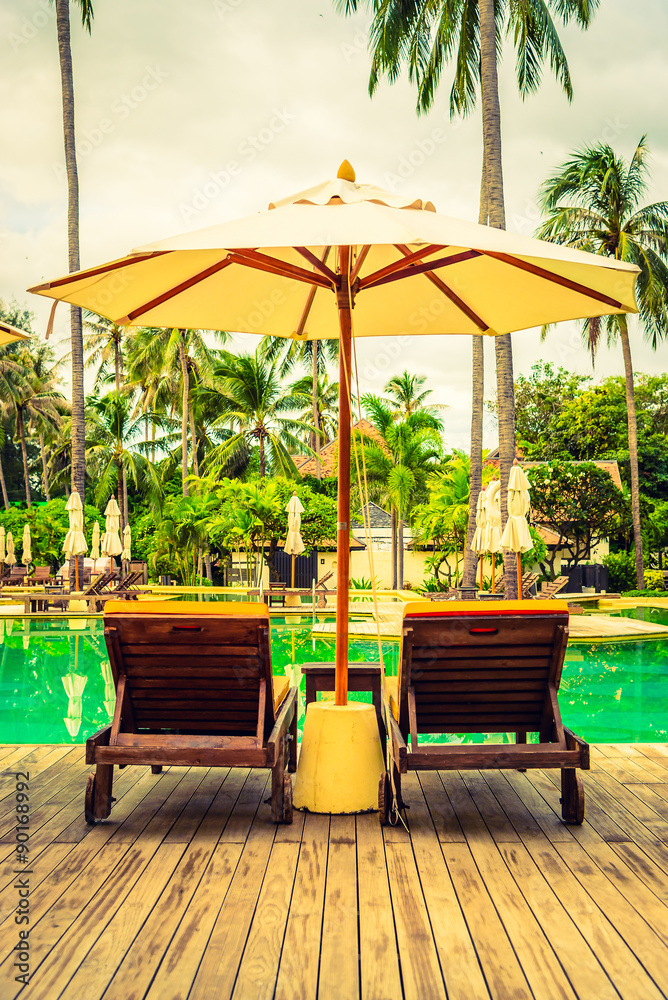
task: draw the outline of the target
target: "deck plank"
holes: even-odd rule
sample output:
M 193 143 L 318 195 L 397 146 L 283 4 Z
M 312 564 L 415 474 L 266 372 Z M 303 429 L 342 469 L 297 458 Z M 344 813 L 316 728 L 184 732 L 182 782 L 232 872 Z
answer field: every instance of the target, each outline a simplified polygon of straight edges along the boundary
M 592 771 L 584 775 L 587 803 L 585 824 L 572 828 L 560 821 L 559 771 L 411 772 L 402 778 L 408 827 L 380 828 L 376 814 L 334 817 L 296 814 L 292 826 L 273 826 L 267 799 L 268 770 L 169 767 L 156 776 L 140 765 L 115 773 L 113 810 L 109 820 L 90 828 L 81 816 L 86 769 L 82 747 L 26 746 L 0 745 L 0 763 L 9 762 L 4 777 L 10 781 L 15 762 L 30 767 L 35 826 L 31 843 L 31 983 L 20 991 L 21 1000 L 240 1000 L 274 997 L 278 1000 L 401 1000 L 446 997 L 450 1000 L 659 1000 L 668 997 L 668 754 L 663 744 L 593 746 Z M 10 832 L 11 798 L 0 801 L 6 839 L 0 850 L 0 910 L 0 997 L 16 997 L 14 956 L 16 889 Z

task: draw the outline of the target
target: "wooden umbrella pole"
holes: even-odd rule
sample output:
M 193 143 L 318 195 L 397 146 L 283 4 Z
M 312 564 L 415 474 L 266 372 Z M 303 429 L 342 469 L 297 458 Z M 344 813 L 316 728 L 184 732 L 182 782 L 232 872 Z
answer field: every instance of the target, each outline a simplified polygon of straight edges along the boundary
M 521 554 L 519 551 L 517 554 L 517 571 L 518 593 L 518 599 L 521 600 L 523 596 L 522 591 L 522 579 L 521 558 Z
M 295 587 L 295 555 L 293 554 L 291 558 L 291 588 L 294 589 Z
M 482 592 L 483 586 L 483 558 L 481 555 L 479 560 L 480 564 L 480 589 Z
M 340 247 L 340 286 L 337 292 L 340 332 L 339 355 L 339 423 L 337 535 L 337 581 L 335 679 L 335 705 L 343 706 L 347 705 L 348 677 L 348 636 L 350 537 L 349 525 L 350 513 L 350 460 L 351 426 L 350 392 L 351 378 L 351 307 L 349 287 L 350 247 Z

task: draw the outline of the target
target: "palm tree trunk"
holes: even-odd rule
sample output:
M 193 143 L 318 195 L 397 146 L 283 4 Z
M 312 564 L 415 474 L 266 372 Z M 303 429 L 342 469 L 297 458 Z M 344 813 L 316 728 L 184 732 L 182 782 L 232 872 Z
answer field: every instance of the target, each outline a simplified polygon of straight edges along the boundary
M 188 487 L 187 483 L 188 469 L 187 435 L 188 427 L 189 403 L 189 376 L 185 348 L 185 330 L 181 330 L 179 342 L 179 355 L 181 366 L 183 387 L 182 402 L 182 493 L 184 497 L 188 495 Z
M 122 504 L 122 528 L 124 529 L 129 522 L 127 475 L 125 466 L 122 466 L 121 471 Z
M 260 478 L 264 478 L 265 474 L 265 457 L 264 434 L 260 431 L 259 442 L 260 473 Z
M 313 422 L 315 430 L 315 435 L 314 448 L 316 455 L 316 477 L 319 481 L 321 477 L 320 458 L 319 414 L 317 393 L 318 387 L 318 342 L 314 340 L 312 343 L 312 381 L 313 379 L 312 394 Z
M 631 496 L 637 585 L 637 589 L 645 589 L 640 509 L 637 430 L 637 422 L 635 401 L 633 368 L 628 333 L 627 317 L 623 314 L 620 318 L 620 336 L 623 352 L 625 376 L 626 399 L 628 418 L 628 437 L 631 479 Z
M 404 581 L 404 522 L 402 516 L 398 515 L 398 542 L 397 546 L 398 554 L 398 578 L 397 582 L 399 591 L 403 589 Z
M 189 415 L 191 438 L 191 442 L 193 462 L 193 471 L 195 476 L 199 477 L 199 467 L 197 449 L 198 444 L 193 410 L 191 406 Z
M 472 336 L 472 407 L 470 461 L 470 483 L 469 516 L 463 570 L 463 586 L 473 586 L 476 581 L 477 556 L 470 547 L 476 527 L 476 511 L 478 495 L 482 487 L 482 445 L 484 389 L 484 355 L 482 335 Z
M 483 120 L 485 187 L 489 225 L 496 228 L 505 229 L 505 214 L 503 185 L 500 107 L 499 103 L 494 0 L 479 0 L 481 67 L 481 81 Z M 515 425 L 512 344 L 510 334 L 495 337 L 501 494 L 500 499 L 503 526 L 507 522 L 507 485 L 511 467 L 515 457 Z M 517 576 L 516 561 L 511 554 L 504 554 L 505 591 L 508 598 L 517 597 Z
M 398 577 L 397 568 L 397 523 L 396 510 L 393 505 L 391 512 L 391 552 L 392 574 L 392 590 L 396 590 Z
M 0 486 L 1 486 L 4 505 L 6 510 L 10 510 L 10 507 L 6 487 L 6 485 L 2 463 L 1 456 L 0 457 Z
M 43 432 L 40 432 L 39 437 L 40 450 L 42 462 L 44 494 L 47 502 L 51 500 L 50 495 L 49 486 L 46 457 Z
M 116 392 L 120 394 L 121 382 L 121 363 L 120 340 L 117 335 L 114 339 L 114 353 L 115 375 L 115 384 Z
M 18 407 L 16 416 L 17 430 L 20 439 L 23 462 L 25 487 L 27 507 L 31 507 L 31 498 L 29 480 L 29 475 L 23 415 L 22 409 Z
M 65 156 L 68 188 L 68 252 L 70 272 L 80 269 L 79 240 L 79 191 L 75 144 L 74 94 L 70 37 L 69 0 L 56 0 L 56 19 L 60 62 Z M 71 306 L 71 317 L 72 417 L 71 421 L 72 449 L 72 488 L 78 490 L 83 504 L 85 501 L 85 459 L 84 376 L 82 317 L 80 307 Z

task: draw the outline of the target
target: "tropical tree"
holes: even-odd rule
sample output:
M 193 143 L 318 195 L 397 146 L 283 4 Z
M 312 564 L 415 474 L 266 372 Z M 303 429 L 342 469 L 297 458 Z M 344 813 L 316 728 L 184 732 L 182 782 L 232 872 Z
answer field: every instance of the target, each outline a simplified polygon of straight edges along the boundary
M 293 383 L 289 390 L 299 409 L 306 407 L 298 416 L 298 420 L 306 424 L 313 423 L 308 442 L 311 448 L 317 452 L 320 446 L 336 437 L 338 431 L 339 383 L 330 381 L 328 374 L 324 374 L 318 377 L 314 390 L 312 375 L 305 376 Z M 315 399 L 315 409 L 312 407 Z
M 391 378 L 385 386 L 384 390 L 388 395 L 388 401 L 394 408 L 394 416 L 399 418 L 406 417 L 419 410 L 436 415 L 439 409 L 445 408 L 426 403 L 427 397 L 431 395 L 433 390 L 425 389 L 426 376 L 411 374 L 405 370 L 402 374 Z
M 38 344 L 31 350 L 23 349 L 18 356 L 24 372 L 21 386 L 17 389 L 13 403 L 16 421 L 16 431 L 20 441 L 23 461 L 27 507 L 31 507 L 31 500 L 26 435 L 27 430 L 36 432 L 39 438 L 44 490 L 47 502 L 50 498 L 45 447 L 45 434 L 53 437 L 61 428 L 63 414 L 69 411 L 70 405 L 61 392 L 56 389 L 59 379 L 57 370 L 60 364 L 54 362 L 54 350 L 44 343 Z
M 115 390 L 120 393 L 123 374 L 123 360 L 122 341 L 127 329 L 102 316 L 101 317 L 87 310 L 84 322 L 85 332 L 85 346 L 89 353 L 85 363 L 86 368 L 97 367 L 96 387 L 107 378 L 110 366 L 113 364 Z
M 60 63 L 64 143 L 68 193 L 68 255 L 70 273 L 80 269 L 79 225 L 79 189 L 75 142 L 75 107 L 70 32 L 70 0 L 55 0 L 57 33 Z M 85 474 L 85 412 L 82 313 L 79 307 L 71 306 L 72 422 L 71 426 L 72 440 L 72 486 L 84 498 Z M 92 0 L 76 0 L 84 28 L 90 33 L 93 16 Z
M 122 527 L 128 523 L 128 480 L 144 492 L 152 503 L 158 507 L 163 496 L 159 477 L 152 463 L 132 444 L 142 437 L 141 419 L 132 420 L 130 414 L 130 402 L 121 394 L 112 392 L 102 397 L 89 398 L 89 444 L 86 450 L 86 462 L 94 482 L 94 494 L 96 503 L 99 507 L 117 490 L 119 495 L 122 523 Z
M 547 60 L 568 98 L 572 98 L 572 85 L 567 61 L 553 19 L 553 12 L 565 23 L 572 19 L 582 27 L 587 27 L 600 0 L 528 0 L 520 4 L 511 0 L 365 0 L 374 13 L 370 35 L 372 61 L 369 90 L 373 95 L 383 75 L 395 83 L 404 65 L 418 92 L 417 113 L 431 109 L 445 64 L 454 60 L 455 70 L 450 95 L 450 114 L 468 115 L 476 106 L 478 89 L 482 98 L 483 148 L 479 222 L 505 230 L 498 64 L 504 35 L 511 40 L 516 52 L 516 78 L 522 98 L 538 90 L 544 64 Z M 510 334 L 495 337 L 502 517 L 506 519 L 506 487 L 515 453 L 512 347 Z M 475 526 L 475 504 L 482 480 L 482 431 L 484 396 L 483 347 L 481 336 L 472 337 L 472 382 L 471 483 L 469 534 L 465 555 L 464 584 L 474 584 L 476 559 L 469 546 Z M 504 559 L 507 596 L 517 596 L 513 558 Z M 337 7 L 349 14 L 357 10 L 363 0 L 336 0 Z
M 393 588 L 403 588 L 403 540 L 404 518 L 410 511 L 412 505 L 424 490 L 427 473 L 442 456 L 441 422 L 437 416 L 419 409 L 402 419 L 396 419 L 391 405 L 382 398 L 370 394 L 361 398 L 364 409 L 376 433 L 375 438 L 357 431 L 353 437 L 361 444 L 368 479 L 381 485 L 383 499 L 389 504 L 392 518 L 392 546 Z
M 305 447 L 296 435 L 312 433 L 314 425 L 287 415 L 299 407 L 301 400 L 286 392 L 280 377 L 278 361 L 271 362 L 256 354 L 244 353 L 236 357 L 230 355 L 213 369 L 213 388 L 200 390 L 200 396 L 205 397 L 210 393 L 216 393 L 220 415 L 215 425 L 218 429 L 227 428 L 232 432 L 223 442 L 210 450 L 206 460 L 207 469 L 224 472 L 240 453 L 247 454 L 256 442 L 259 449 L 260 476 L 264 478 L 269 460 L 275 473 L 290 477 L 296 476 L 297 470 L 289 450 L 296 452 Z
M 541 205 L 548 217 L 537 233 L 543 238 L 636 264 L 640 270 L 636 288 L 640 322 L 645 336 L 655 348 L 668 329 L 668 200 L 641 206 L 648 184 L 648 148 L 643 135 L 628 163 L 604 142 L 575 151 L 566 163 L 543 184 L 540 197 Z M 644 578 L 638 461 L 637 421 L 628 315 L 623 314 L 587 320 L 583 324 L 584 337 L 594 356 L 605 332 L 609 343 L 618 339 L 621 343 L 625 376 L 631 482 L 631 492 L 637 583 L 639 590 L 644 588 Z
M 18 399 L 27 389 L 27 374 L 17 355 L 14 345 L 10 345 L 0 348 L 0 405 L 2 414 L 8 424 L 11 418 L 16 416 L 16 407 Z M 2 461 L 0 459 L 0 483 L 5 508 L 9 510 L 9 503 Z M 6 434 L 4 425 L 0 429 L 0 444 L 4 446 Z
M 455 558 L 455 581 L 459 584 L 459 553 L 465 549 L 469 517 L 470 473 L 470 458 L 461 452 L 455 454 L 442 471 L 432 473 L 427 479 L 428 501 L 415 510 L 413 524 L 417 537 L 424 542 L 432 541 L 435 551 L 428 564 L 434 573 L 436 581 L 440 583 L 439 573 L 441 565 L 453 554 Z M 448 574 L 450 569 L 448 561 Z

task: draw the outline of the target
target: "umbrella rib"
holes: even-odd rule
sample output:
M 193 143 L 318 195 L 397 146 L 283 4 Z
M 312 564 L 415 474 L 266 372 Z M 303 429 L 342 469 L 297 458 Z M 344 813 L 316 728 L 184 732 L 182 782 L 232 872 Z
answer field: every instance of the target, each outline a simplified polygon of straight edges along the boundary
M 430 272 L 426 272 L 426 277 L 458 308 L 483 332 L 491 327 L 483 320 L 438 276 Z M 407 256 L 411 253 L 406 246 L 402 245 L 397 245 L 397 249 Z
M 295 247 L 296 251 L 312 264 L 314 268 L 328 278 L 331 283 L 336 286 L 338 280 L 336 274 L 325 264 L 330 248 L 327 248 L 325 255 L 323 259 L 319 258 L 305 247 Z
M 467 250 L 460 253 L 447 257 L 411 265 L 404 270 L 397 271 L 376 280 L 371 283 L 367 283 L 367 279 L 362 279 L 358 287 L 366 289 L 427 272 L 443 267 L 469 260 L 481 256 L 480 250 Z
M 228 258 L 231 262 L 261 270 L 283 277 L 292 278 L 310 284 L 329 289 L 332 289 L 332 282 L 324 276 L 304 269 L 286 262 L 251 250 L 239 249 L 234 249 L 230 253 Z
M 126 260 L 113 262 L 93 268 L 76 272 L 59 279 L 32 287 L 28 291 L 35 293 L 45 291 L 78 281 L 82 279 L 92 277 L 122 268 L 170 253 L 171 251 L 157 251 L 134 256 Z
M 350 285 L 352 286 L 355 282 L 367 256 L 371 248 L 370 245 L 364 245 L 358 255 L 355 264 L 350 273 Z
M 531 263 L 500 252 L 492 251 L 481 251 L 482 255 L 491 257 L 509 265 L 526 271 L 536 276 L 563 286 L 569 289 L 606 304 L 614 308 L 623 308 L 621 302 L 593 289 L 572 280 L 551 272 Z
M 303 336 L 306 323 L 312 307 L 317 289 L 316 286 L 312 286 L 309 291 L 307 298 L 295 335 L 299 337 Z M 322 260 L 323 265 L 325 263 L 331 250 L 331 247 L 326 247 Z
M 404 258 L 393 262 L 361 279 L 358 286 L 360 290 L 374 284 L 379 283 L 380 279 L 399 271 L 404 271 L 409 264 L 422 261 L 424 257 L 447 248 L 445 245 L 437 245 L 431 244 L 415 252 L 408 251 Z M 351 274 L 351 284 L 353 279 L 354 280 Z
M 146 303 L 133 310 L 117 321 L 118 325 L 126 325 L 158 306 L 229 266 L 233 261 L 229 258 L 219 261 L 195 275 L 189 278 Z

